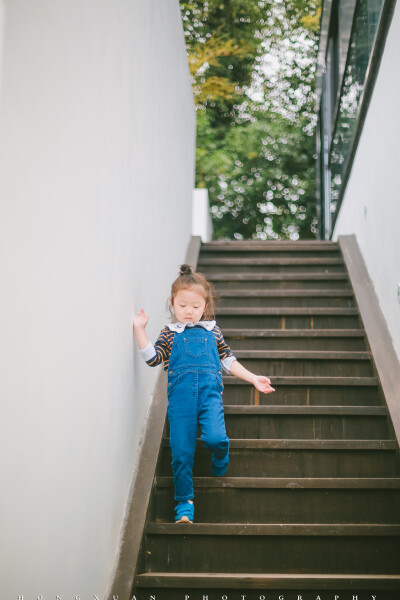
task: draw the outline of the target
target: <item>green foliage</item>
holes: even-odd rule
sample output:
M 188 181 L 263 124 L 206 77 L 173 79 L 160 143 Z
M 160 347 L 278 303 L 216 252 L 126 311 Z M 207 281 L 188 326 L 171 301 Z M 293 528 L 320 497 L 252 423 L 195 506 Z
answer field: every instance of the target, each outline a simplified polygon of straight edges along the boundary
M 195 2 L 181 2 L 181 6 L 197 111 L 196 186 L 208 187 L 215 237 L 296 239 L 314 237 L 316 228 L 315 187 L 315 146 L 314 79 L 319 1 L 297 1 L 199 0 Z
M 205 108 L 210 101 L 213 107 L 217 103 L 220 109 L 228 104 L 240 98 L 239 89 L 236 82 L 225 76 L 217 73 L 222 69 L 226 71 L 223 67 L 223 62 L 226 58 L 231 62 L 238 57 L 242 57 L 249 54 L 249 49 L 244 45 L 239 46 L 229 39 L 214 37 L 204 44 L 196 43 L 191 48 L 191 52 L 189 56 L 189 64 L 192 77 L 194 95 L 197 106 Z
M 249 2 L 245 0 L 200 0 L 193 2 L 181 2 L 181 7 L 191 72 L 193 79 L 195 98 L 197 105 L 210 110 L 210 118 L 214 126 L 225 125 L 237 117 L 237 107 L 242 101 L 247 87 L 251 85 L 253 74 L 255 57 L 262 54 L 260 26 L 264 12 L 264 2 Z
M 311 228 L 315 211 L 306 209 L 314 205 L 315 191 L 314 167 L 308 158 L 314 152 L 312 136 L 304 136 L 300 129 L 277 115 L 266 121 L 261 119 L 251 123 L 231 127 L 219 143 L 215 141 L 214 133 L 207 120 L 206 110 L 198 113 L 197 186 L 208 187 L 216 237 L 234 237 L 241 239 L 256 237 L 263 239 L 278 237 L 296 239 L 301 232 L 303 238 L 312 237 Z

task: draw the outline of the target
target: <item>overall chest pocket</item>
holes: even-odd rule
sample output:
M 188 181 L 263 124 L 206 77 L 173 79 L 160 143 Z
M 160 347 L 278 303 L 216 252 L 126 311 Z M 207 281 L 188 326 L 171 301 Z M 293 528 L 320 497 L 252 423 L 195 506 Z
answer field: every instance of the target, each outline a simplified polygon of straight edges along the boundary
M 207 351 L 207 338 L 205 337 L 200 336 L 196 337 L 184 338 L 184 345 L 186 354 L 192 357 L 197 358 L 201 356 L 206 355 Z

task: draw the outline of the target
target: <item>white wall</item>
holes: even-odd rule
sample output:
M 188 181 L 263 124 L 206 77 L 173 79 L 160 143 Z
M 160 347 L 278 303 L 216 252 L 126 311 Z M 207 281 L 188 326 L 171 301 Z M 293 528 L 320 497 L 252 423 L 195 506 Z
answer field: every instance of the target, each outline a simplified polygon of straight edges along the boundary
M 0 100 L 1 98 L 1 79 L 2 59 L 3 39 L 4 16 L 4 0 L 0 0 Z
M 334 240 L 341 234 L 355 233 L 389 328 L 397 352 L 400 359 L 400 305 L 397 299 L 397 289 L 400 282 L 400 203 L 399 162 L 400 118 L 398 108 L 400 93 L 400 71 L 397 67 L 397 60 L 400 55 L 400 6 L 398 2 L 389 33 L 379 73 L 358 148 L 345 196 L 334 232 Z
M 0 142 L 0 396 L 2 405 L 0 531 L 0 598 L 56 598 L 103 596 L 112 577 L 141 430 L 158 370 L 147 368 L 138 353 L 132 330 L 132 315 L 144 306 L 150 315 L 149 333 L 153 340 L 166 320 L 165 302 L 190 239 L 194 156 L 195 115 L 178 0 L 5 0 L 1 85 Z M 179 229 L 173 226 L 179 214 Z
M 192 205 L 192 235 L 201 237 L 202 242 L 208 242 L 212 240 L 213 229 L 209 206 L 208 190 L 204 188 L 196 188 L 193 190 Z

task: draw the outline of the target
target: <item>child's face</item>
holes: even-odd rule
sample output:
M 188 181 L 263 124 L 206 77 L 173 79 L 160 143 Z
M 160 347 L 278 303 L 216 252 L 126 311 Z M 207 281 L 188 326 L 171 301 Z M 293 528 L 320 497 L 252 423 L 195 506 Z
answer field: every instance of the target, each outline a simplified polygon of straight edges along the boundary
M 182 323 L 189 322 L 193 323 L 200 320 L 204 312 L 206 305 L 205 299 L 203 294 L 199 288 L 193 287 L 188 289 L 180 289 L 171 301 L 177 320 Z

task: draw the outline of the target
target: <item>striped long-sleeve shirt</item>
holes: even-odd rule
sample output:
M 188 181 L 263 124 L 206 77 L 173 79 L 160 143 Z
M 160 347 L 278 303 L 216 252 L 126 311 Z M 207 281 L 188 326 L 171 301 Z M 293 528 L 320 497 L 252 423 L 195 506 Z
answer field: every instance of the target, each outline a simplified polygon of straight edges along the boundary
M 154 367 L 164 362 L 164 370 L 167 371 L 170 358 L 175 331 L 181 333 L 187 324 L 182 324 L 178 323 L 165 326 L 161 331 L 155 345 L 149 343 L 147 347 L 140 350 L 141 354 L 148 365 Z M 213 332 L 216 342 L 218 351 L 222 366 L 225 372 L 229 373 L 231 365 L 236 359 L 229 347 L 225 342 L 220 329 L 215 323 L 215 321 L 202 321 L 193 325 L 203 327 Z

